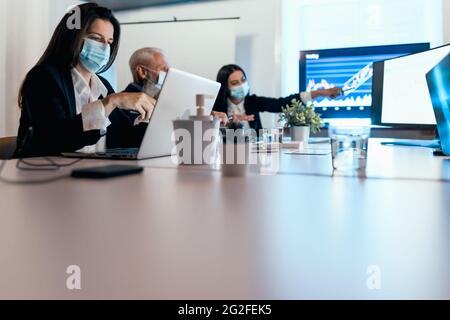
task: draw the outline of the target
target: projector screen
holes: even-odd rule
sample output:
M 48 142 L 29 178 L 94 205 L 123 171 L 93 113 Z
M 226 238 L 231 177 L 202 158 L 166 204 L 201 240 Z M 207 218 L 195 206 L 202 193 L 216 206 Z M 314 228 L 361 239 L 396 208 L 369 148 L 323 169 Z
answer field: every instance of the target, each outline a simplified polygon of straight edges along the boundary
M 129 59 L 135 50 L 146 47 L 158 47 L 165 51 L 170 66 L 194 74 L 210 79 L 215 81 L 217 73 L 222 66 L 234 62 L 235 58 L 235 20 L 219 20 L 215 21 L 203 21 L 158 23 L 128 24 L 122 25 L 121 45 L 114 68 L 117 76 L 117 90 L 122 91 L 133 80 L 129 66 Z
M 378 92 L 381 97 L 377 101 L 381 104 L 377 107 L 381 112 L 381 124 L 392 125 L 435 125 L 436 123 L 432 105 L 426 80 L 426 74 L 450 52 L 450 45 L 440 47 L 420 53 L 410 55 L 385 61 L 376 67 L 382 69 L 382 75 L 378 72 L 374 72 L 374 92 Z M 375 90 L 375 86 L 379 86 L 382 90 Z

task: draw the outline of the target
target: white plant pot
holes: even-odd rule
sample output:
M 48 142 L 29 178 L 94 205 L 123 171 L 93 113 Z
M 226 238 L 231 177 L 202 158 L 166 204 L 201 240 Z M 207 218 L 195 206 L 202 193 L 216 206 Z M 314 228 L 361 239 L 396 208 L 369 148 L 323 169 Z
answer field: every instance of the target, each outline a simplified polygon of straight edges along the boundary
M 292 141 L 308 142 L 310 135 L 310 127 L 306 126 L 296 126 L 290 128 L 290 132 Z

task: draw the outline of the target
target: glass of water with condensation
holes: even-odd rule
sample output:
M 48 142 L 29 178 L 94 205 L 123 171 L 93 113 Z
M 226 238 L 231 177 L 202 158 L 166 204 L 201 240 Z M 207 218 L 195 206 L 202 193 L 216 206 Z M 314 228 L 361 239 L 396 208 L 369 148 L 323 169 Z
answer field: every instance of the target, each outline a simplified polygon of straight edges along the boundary
M 334 169 L 343 171 L 364 169 L 366 168 L 367 160 L 368 146 L 370 134 L 370 127 L 364 126 L 335 126 L 329 128 L 329 135 L 331 139 L 332 159 L 332 164 Z

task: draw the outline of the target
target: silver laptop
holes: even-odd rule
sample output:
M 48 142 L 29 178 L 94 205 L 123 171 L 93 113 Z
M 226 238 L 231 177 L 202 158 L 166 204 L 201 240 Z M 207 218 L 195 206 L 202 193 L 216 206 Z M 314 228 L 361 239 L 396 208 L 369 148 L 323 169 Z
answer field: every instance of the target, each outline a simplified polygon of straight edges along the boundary
M 61 154 L 66 157 L 87 158 L 120 159 L 138 160 L 159 157 L 170 156 L 174 149 L 174 143 L 172 139 L 173 126 L 172 121 L 178 119 L 186 119 L 191 115 L 196 115 L 196 94 L 212 95 L 213 99 L 207 99 L 205 107 L 205 112 L 210 113 L 212 109 L 220 89 L 220 83 L 203 78 L 174 68 L 170 68 L 164 83 L 159 97 L 147 128 L 142 142 L 140 148 L 108 149 L 103 152 L 89 153 L 74 152 Z

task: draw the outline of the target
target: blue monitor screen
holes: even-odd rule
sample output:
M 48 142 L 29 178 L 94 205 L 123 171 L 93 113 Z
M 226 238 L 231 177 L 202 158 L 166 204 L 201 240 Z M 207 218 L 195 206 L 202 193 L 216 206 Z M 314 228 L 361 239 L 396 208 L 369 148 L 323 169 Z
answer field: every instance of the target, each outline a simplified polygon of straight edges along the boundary
M 314 102 L 317 111 L 325 118 L 369 118 L 372 101 L 372 88 L 373 62 L 385 60 L 404 55 L 423 51 L 431 48 L 429 43 L 383 46 L 337 49 L 301 51 L 300 56 L 300 91 L 311 91 L 336 87 L 340 87 L 344 89 L 344 94 L 336 99 L 326 98 L 318 98 Z

